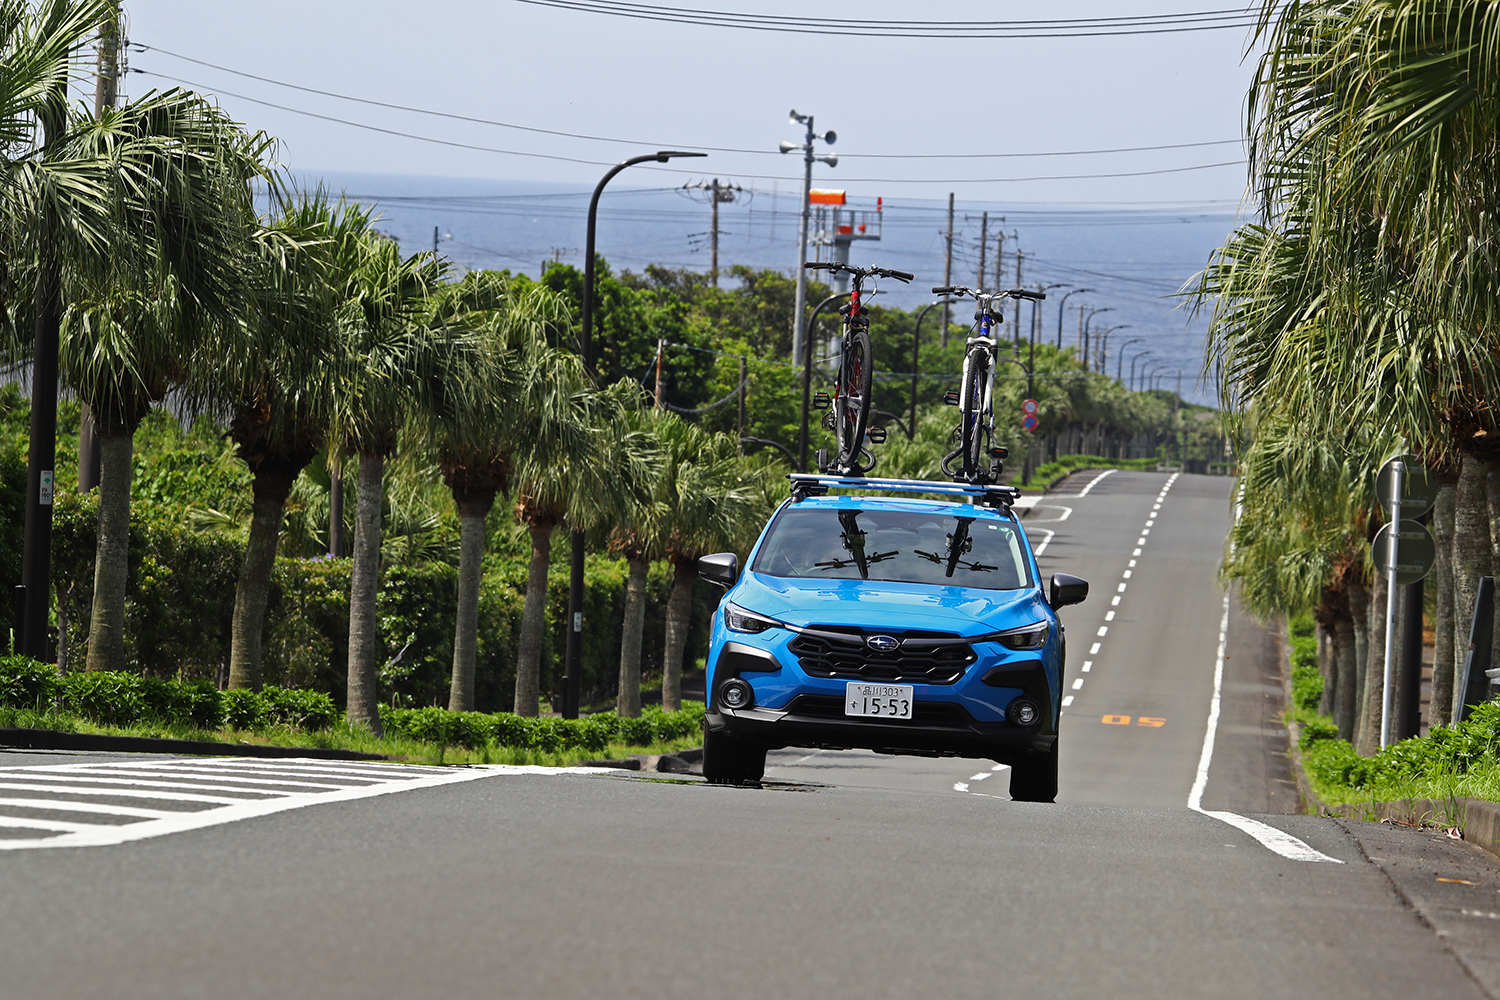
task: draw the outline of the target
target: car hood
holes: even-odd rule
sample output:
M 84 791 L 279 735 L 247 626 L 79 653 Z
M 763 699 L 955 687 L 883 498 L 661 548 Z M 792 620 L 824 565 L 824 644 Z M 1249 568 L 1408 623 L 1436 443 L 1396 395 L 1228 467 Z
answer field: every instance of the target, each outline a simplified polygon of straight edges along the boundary
M 1044 606 L 1034 588 L 1001 591 L 973 588 L 847 580 L 811 580 L 774 577 L 747 572 L 729 598 L 751 612 L 767 615 L 792 626 L 843 625 L 872 629 L 945 631 L 963 635 L 978 635 L 1006 628 L 1023 626 L 1044 619 Z

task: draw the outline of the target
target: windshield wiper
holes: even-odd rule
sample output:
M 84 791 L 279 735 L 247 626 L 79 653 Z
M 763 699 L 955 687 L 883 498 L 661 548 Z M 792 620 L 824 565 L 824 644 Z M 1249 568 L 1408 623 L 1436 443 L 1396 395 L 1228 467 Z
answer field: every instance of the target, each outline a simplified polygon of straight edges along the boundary
M 855 563 L 854 559 L 832 559 L 814 563 L 815 567 L 835 569 L 843 569 Z M 865 562 L 866 566 L 888 560 L 899 554 L 899 549 L 884 553 L 877 553 L 866 557 Z M 863 577 L 868 578 L 868 572 L 862 572 Z

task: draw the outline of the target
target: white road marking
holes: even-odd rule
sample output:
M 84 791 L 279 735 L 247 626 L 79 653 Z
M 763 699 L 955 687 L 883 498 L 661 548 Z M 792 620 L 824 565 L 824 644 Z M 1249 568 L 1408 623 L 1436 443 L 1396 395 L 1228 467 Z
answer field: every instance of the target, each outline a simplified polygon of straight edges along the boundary
M 1111 606 L 1116 607 L 1120 604 L 1121 600 L 1121 596 L 1117 594 L 1112 599 Z
M 1009 765 L 997 763 L 991 769 L 992 772 L 998 772 L 1009 769 Z
M 1117 585 L 1117 593 L 1123 594 L 1128 589 L 1128 583 L 1122 582 Z M 1130 572 L 1128 569 L 1125 573 L 1126 578 L 1130 577 Z
M 1132 556 L 1139 557 L 1142 553 L 1142 549 L 1138 547 L 1133 550 Z
M 1039 545 L 1033 545 L 1033 551 L 1034 555 L 1039 557 L 1043 554 L 1053 538 L 1055 533 L 1052 529 L 1036 529 L 1046 536 Z M 1030 531 L 1026 530 L 1029 538 Z
M 609 773 L 610 769 L 492 765 L 457 768 L 348 762 L 335 767 L 327 762 L 293 759 L 272 764 L 229 758 L 220 761 L 190 760 L 142 765 L 132 762 L 90 762 L 66 765 L 0 768 L 0 788 L 48 793 L 46 797 L 8 796 L 0 800 L 0 826 L 51 834 L 32 838 L 0 838 L 0 850 L 107 846 L 224 824 L 323 803 L 345 802 L 412 789 L 459 783 L 492 776 L 533 774 L 546 775 Z M 132 819 L 126 823 L 71 823 L 4 815 L 4 810 L 24 809 L 67 811 Z M 171 801 L 198 808 L 159 810 L 86 801 L 84 797 Z M 223 781 L 281 784 L 282 789 L 205 783 L 205 778 L 216 775 Z M 240 797 L 199 794 L 204 789 L 240 792 Z M 143 772 L 161 780 L 131 779 L 122 776 Z M 234 773 L 246 769 L 263 776 L 253 779 Z M 295 780 L 298 776 L 321 778 L 315 785 Z M 292 784 L 307 786 L 308 790 L 285 790 Z
M 1061 704 L 1063 708 L 1069 707 L 1074 703 L 1074 696 L 1070 695 L 1065 696 Z
M 1112 610 L 1106 612 L 1104 621 L 1108 622 L 1113 621 L 1116 613 Z
M 1246 833 L 1280 856 L 1299 861 L 1344 863 L 1314 849 L 1299 839 L 1269 825 L 1231 812 L 1205 810 L 1201 803 L 1208 779 L 1221 707 L 1224 665 L 1227 649 L 1230 597 L 1225 593 L 1214 677 L 1214 686 L 1203 746 L 1197 771 L 1187 804 L 1189 809 L 1222 821 Z
M 954 783 L 953 789 L 958 792 L 968 792 L 968 785 L 965 783 Z
M 1090 655 L 1097 655 L 1103 645 L 1100 643 L 1094 643 L 1091 648 Z
M 1127 564 L 1129 568 L 1124 575 L 1127 580 L 1131 575 L 1130 571 L 1137 566 L 1137 560 L 1131 559 Z
M 1082 665 L 1082 669 L 1084 673 L 1090 672 L 1093 664 L 1093 661 L 1085 661 Z
M 1073 508 L 1062 505 L 1046 504 L 1037 504 L 1032 506 L 1033 511 L 1045 509 L 1062 511 L 1061 516 L 1046 518 L 1040 518 L 1030 517 L 1026 519 L 1029 524 L 1048 523 L 1059 523 L 1067 520 L 1073 512 Z
M 1097 636 L 1102 637 L 1106 636 L 1108 631 L 1108 626 L 1101 626 L 1097 632 Z
M 982 772 L 971 776 L 970 781 L 981 781 L 986 779 L 991 776 L 993 772 Z
M 1102 472 L 1092 480 L 1089 483 L 1079 494 L 1080 497 L 1087 496 L 1090 491 L 1104 478 L 1115 473 L 1118 470 L 1110 469 Z
M 1072 686 L 1072 690 L 1076 691 L 1081 689 L 1084 682 L 1084 678 L 1078 678 L 1074 680 Z

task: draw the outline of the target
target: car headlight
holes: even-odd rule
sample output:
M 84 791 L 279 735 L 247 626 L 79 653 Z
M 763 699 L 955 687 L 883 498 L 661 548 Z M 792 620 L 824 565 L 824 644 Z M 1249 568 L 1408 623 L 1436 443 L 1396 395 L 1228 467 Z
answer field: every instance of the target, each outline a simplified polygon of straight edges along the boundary
M 781 627 L 781 623 L 769 618 L 748 611 L 732 603 L 726 603 L 724 609 L 724 618 L 727 629 L 735 632 L 755 634 L 763 632 L 769 629 Z
M 1013 650 L 1038 650 L 1044 646 L 1050 636 L 1050 625 L 1043 621 L 1032 625 L 1003 632 L 993 636 L 994 640 Z

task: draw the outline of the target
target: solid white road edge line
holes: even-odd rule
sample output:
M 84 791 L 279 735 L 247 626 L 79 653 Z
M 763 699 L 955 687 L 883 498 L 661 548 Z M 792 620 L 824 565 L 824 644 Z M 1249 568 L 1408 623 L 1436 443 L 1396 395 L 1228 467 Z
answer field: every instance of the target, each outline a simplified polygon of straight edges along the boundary
M 1043 554 L 1055 535 L 1054 531 L 1047 529 L 1036 529 L 1047 536 L 1042 541 L 1040 545 L 1033 546 L 1033 552 L 1035 556 L 1039 557 Z
M 1109 469 L 1102 472 L 1092 480 L 1089 483 L 1077 496 L 1081 497 L 1087 496 L 1090 491 L 1104 478 L 1115 473 L 1117 469 Z
M 257 801 L 237 801 L 233 805 L 120 826 L 103 826 L 77 833 L 68 833 L 42 840 L 0 840 L 0 850 L 109 846 L 219 825 L 325 803 L 346 802 L 413 789 L 460 783 L 492 776 L 533 774 L 556 775 L 613 773 L 609 768 L 552 767 L 505 765 L 474 765 L 447 775 L 401 780 L 393 783 L 324 793 L 297 793 L 281 798 Z M 125 796 L 128 792 L 111 790 L 111 794 Z
M 1201 804 L 1206 787 L 1215 741 L 1217 724 L 1220 713 L 1230 607 L 1230 596 L 1225 594 L 1216 661 L 1213 691 L 1203 747 L 1197 771 L 1187 804 L 1189 809 L 1222 821 L 1241 830 L 1278 855 L 1298 861 L 1344 863 L 1314 849 L 1299 839 L 1266 824 L 1231 812 L 1204 810 Z

